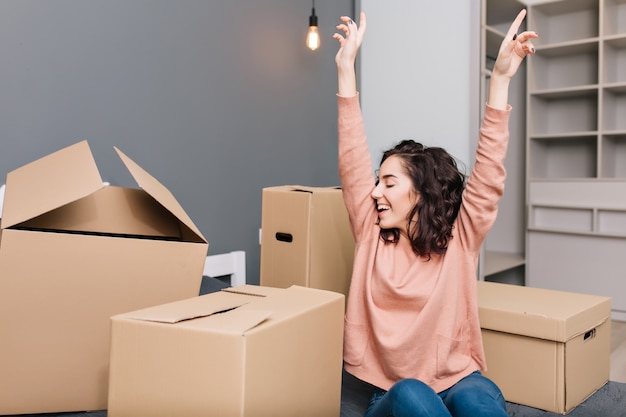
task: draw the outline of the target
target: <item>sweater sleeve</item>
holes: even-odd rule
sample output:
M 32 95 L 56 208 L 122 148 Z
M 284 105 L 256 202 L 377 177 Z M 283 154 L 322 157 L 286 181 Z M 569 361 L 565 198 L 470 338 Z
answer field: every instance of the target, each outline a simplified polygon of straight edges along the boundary
M 496 219 L 498 208 L 498 203 L 503 194 L 506 175 L 504 164 L 509 138 L 508 123 L 511 109 L 508 105 L 506 110 L 500 110 L 487 106 L 481 127 L 476 153 L 476 160 L 464 191 L 457 224 L 459 237 L 466 248 L 477 252 Z
M 344 201 L 347 209 L 353 234 L 357 243 L 361 235 L 365 222 L 370 221 L 375 222 L 374 202 L 370 195 L 375 184 L 373 174 L 371 158 L 368 147 L 364 123 L 359 101 L 359 94 L 352 97 L 346 97 L 338 96 L 338 157 L 339 175 L 341 182 Z

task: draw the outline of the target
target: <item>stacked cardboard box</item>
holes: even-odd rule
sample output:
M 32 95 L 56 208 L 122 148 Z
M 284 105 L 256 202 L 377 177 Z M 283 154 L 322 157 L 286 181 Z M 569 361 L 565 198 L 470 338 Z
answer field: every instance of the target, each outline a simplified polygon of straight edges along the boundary
M 0 244 L 0 327 L 3 333 L 0 348 L 0 414 L 21 414 L 107 409 L 110 321 L 111 315 L 190 297 L 198 294 L 208 247 L 206 240 L 170 192 L 132 160 L 117 149 L 119 156 L 142 189 L 104 186 L 87 142 L 83 141 L 35 161 L 8 174 L 3 208 Z
M 262 232 L 260 285 L 285 288 L 291 285 L 297 285 L 339 292 L 347 296 L 351 278 L 354 249 L 354 242 L 346 209 L 343 201 L 341 189 L 336 187 L 311 187 L 292 185 L 264 188 L 262 196 Z
M 610 321 L 611 299 L 605 297 L 480 281 L 478 285 L 478 301 L 483 340 L 487 358 L 488 370 L 485 374 L 499 386 L 508 401 L 558 413 L 567 413 L 591 395 L 608 381 L 610 369 Z
M 344 296 L 333 292 L 295 286 L 285 289 L 247 285 L 181 301 L 118 315 L 112 318 L 112 342 L 108 417 L 234 416 L 338 416 L 340 412 Z

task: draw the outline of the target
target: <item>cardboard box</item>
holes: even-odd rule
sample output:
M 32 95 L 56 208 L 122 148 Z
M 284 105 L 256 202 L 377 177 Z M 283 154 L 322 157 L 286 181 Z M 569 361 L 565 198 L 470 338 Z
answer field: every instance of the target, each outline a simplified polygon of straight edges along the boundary
M 340 414 L 344 296 L 333 292 L 294 286 L 286 289 L 245 285 L 181 301 L 112 317 L 111 362 L 108 417 L 159 417 L 232 416 L 258 417 L 291 416 L 332 417 Z
M 610 369 L 610 321 L 611 299 L 606 297 L 479 281 L 478 286 L 479 313 L 488 368 L 485 375 L 493 380 L 502 390 L 505 398 L 509 401 L 561 414 L 567 413 L 591 395 L 608 381 Z
M 285 288 L 291 285 L 296 285 L 339 292 L 347 296 L 351 278 L 354 249 L 354 239 L 350 228 L 348 216 L 343 200 L 341 189 L 336 187 L 311 187 L 289 185 L 264 188 L 262 195 L 262 231 L 260 285 Z
M 17 414 L 101 410 L 107 406 L 110 317 L 115 314 L 198 295 L 208 243 L 170 192 L 119 150 L 119 156 L 142 189 L 104 186 L 87 142 L 82 141 L 24 166 L 7 175 L 0 246 L 0 328 L 3 332 L 0 347 L 0 414 Z

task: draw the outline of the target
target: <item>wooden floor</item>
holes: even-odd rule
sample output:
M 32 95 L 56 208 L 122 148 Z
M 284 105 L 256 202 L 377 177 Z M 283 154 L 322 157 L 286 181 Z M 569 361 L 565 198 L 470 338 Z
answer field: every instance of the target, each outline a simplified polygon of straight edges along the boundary
M 626 322 L 612 320 L 611 337 L 611 367 L 609 380 L 619 382 L 626 383 Z

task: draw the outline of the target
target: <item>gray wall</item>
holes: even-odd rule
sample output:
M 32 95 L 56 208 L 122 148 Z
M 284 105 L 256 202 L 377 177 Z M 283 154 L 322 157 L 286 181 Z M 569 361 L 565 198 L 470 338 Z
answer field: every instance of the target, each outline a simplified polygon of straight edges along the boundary
M 307 50 L 304 42 L 311 6 L 310 0 L 175 0 L 3 0 L 0 4 L 0 185 L 9 171 L 80 140 L 88 139 L 104 180 L 114 185 L 136 186 L 112 150 L 115 145 L 170 189 L 209 241 L 209 253 L 246 250 L 249 282 L 258 283 L 260 251 L 258 236 L 261 220 L 261 189 L 266 186 L 289 184 L 328 186 L 338 184 L 336 145 L 336 72 L 334 64 L 335 42 L 331 37 L 339 15 L 352 13 L 353 0 L 316 2 L 323 44 L 317 52 Z

